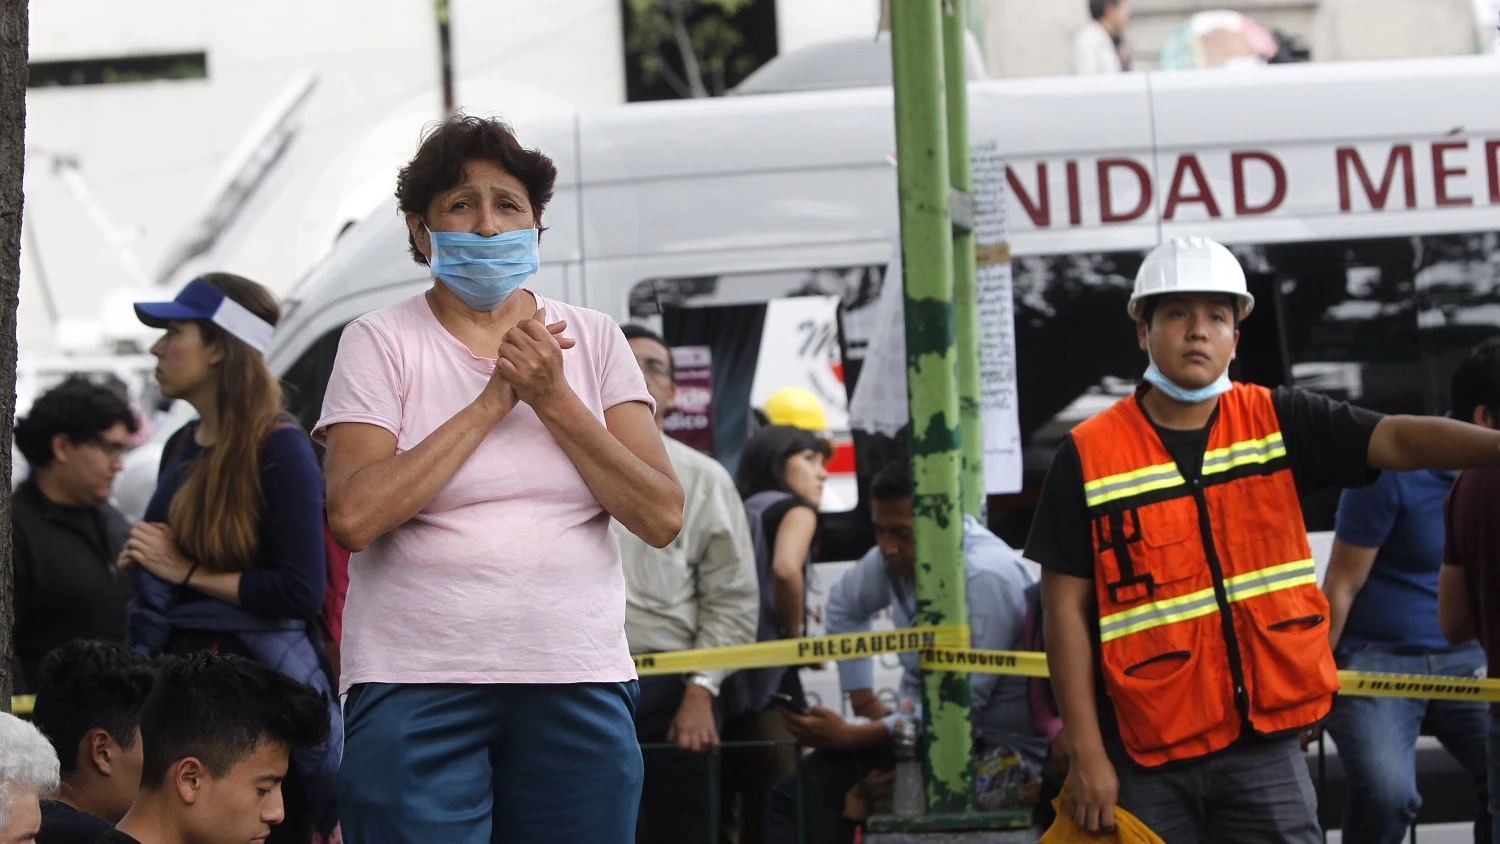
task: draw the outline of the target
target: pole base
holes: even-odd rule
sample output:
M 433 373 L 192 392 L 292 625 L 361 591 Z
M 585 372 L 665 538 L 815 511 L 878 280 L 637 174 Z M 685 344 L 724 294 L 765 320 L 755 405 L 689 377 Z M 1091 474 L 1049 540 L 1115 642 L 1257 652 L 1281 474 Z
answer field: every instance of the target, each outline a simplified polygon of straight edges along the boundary
M 948 813 L 930 813 L 915 817 L 900 817 L 893 815 L 872 815 L 867 822 L 867 832 L 872 835 L 880 833 L 915 833 L 1024 830 L 1032 826 L 1033 814 L 1031 810 L 1009 810 L 1005 811 Z

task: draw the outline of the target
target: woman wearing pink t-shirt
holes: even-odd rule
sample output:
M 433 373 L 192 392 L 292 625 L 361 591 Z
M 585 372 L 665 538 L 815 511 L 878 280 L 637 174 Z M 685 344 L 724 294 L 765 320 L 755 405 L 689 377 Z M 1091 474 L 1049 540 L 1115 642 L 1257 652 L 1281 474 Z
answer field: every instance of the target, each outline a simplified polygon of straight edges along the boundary
M 330 527 L 352 556 L 341 649 L 347 735 L 338 804 L 346 842 L 561 842 L 623 844 L 632 840 L 643 768 L 632 721 L 638 686 L 624 633 L 625 589 L 619 551 L 609 528 L 611 517 L 653 546 L 667 546 L 681 527 L 683 496 L 654 423 L 652 400 L 622 331 L 604 315 L 544 297 L 520 286 L 536 270 L 541 214 L 552 194 L 556 171 L 547 155 L 524 148 L 499 120 L 458 116 L 431 132 L 397 180 L 414 260 L 431 268 L 436 281 L 427 292 L 354 321 L 344 331 L 315 436 L 325 441 Z

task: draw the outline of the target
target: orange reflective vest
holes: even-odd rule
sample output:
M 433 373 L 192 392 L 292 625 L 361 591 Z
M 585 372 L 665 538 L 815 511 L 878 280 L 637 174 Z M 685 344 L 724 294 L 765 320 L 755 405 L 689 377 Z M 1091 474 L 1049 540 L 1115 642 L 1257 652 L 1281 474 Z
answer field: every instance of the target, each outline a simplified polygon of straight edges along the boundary
M 1243 724 L 1263 735 L 1300 729 L 1326 716 L 1339 683 L 1327 637 L 1329 607 L 1319 587 L 1283 438 L 1269 390 L 1237 383 L 1219 401 L 1199 479 L 1189 479 L 1179 469 L 1133 396 L 1076 427 L 1072 434 L 1080 460 L 1092 530 L 1103 681 L 1116 712 L 1124 745 L 1134 759 L 1147 767 L 1200 756 L 1226 747 L 1240 736 Z

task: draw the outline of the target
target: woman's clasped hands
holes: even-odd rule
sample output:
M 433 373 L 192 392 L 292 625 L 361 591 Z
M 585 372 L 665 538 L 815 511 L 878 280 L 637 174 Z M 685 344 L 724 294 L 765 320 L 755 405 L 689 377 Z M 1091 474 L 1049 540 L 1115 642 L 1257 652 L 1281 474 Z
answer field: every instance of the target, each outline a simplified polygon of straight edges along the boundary
M 504 335 L 491 384 L 502 396 L 508 392 L 510 407 L 519 399 L 539 411 L 571 389 L 564 375 L 562 353 L 576 344 L 574 340 L 560 335 L 567 327 L 566 320 L 547 324 L 545 308 L 541 308 L 531 319 L 523 320 Z

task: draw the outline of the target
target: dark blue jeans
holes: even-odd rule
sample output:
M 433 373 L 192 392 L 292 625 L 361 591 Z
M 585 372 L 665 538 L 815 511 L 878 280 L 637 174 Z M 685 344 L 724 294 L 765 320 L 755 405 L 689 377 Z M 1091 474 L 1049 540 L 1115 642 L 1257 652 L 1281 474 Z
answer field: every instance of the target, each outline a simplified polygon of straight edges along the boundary
M 1491 822 L 1486 811 L 1488 790 L 1484 748 L 1488 727 L 1487 705 L 1481 703 L 1340 695 L 1326 723 L 1348 776 L 1348 792 L 1342 824 L 1344 840 L 1364 844 L 1396 844 L 1403 841 L 1423 802 L 1416 784 L 1415 747 L 1419 735 L 1434 735 L 1474 778 L 1477 811 L 1475 841 L 1487 842 Z M 1477 645 L 1448 652 L 1428 654 L 1396 654 L 1371 646 L 1339 655 L 1339 668 L 1360 671 L 1463 677 L 1484 676 L 1485 654 Z
M 362 684 L 352 688 L 345 703 L 346 741 L 340 780 L 339 807 L 344 840 L 350 844 L 541 844 L 546 841 L 585 844 L 632 844 L 642 785 L 642 759 L 633 721 L 639 684 L 633 682 L 554 685 L 426 685 Z

